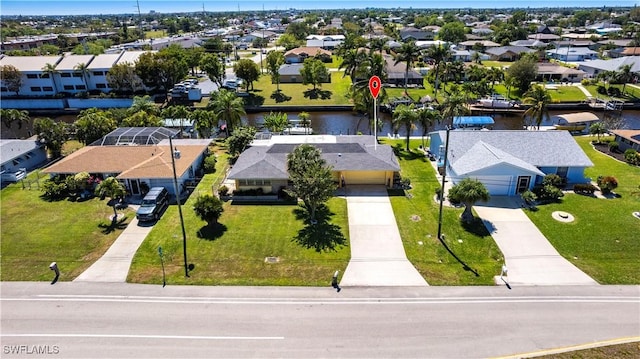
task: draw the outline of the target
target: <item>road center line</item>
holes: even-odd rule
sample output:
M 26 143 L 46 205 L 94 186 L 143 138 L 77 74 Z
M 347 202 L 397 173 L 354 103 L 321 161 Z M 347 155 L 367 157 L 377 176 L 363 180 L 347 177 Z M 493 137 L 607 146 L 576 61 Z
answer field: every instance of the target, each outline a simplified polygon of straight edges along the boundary
M 169 335 L 137 335 L 115 334 L 54 334 L 44 333 L 22 334 L 7 334 L 1 333 L 0 337 L 36 337 L 41 338 L 45 337 L 58 338 L 107 338 L 154 339 L 166 339 L 201 340 L 283 340 L 285 337 L 238 336 L 191 336 Z

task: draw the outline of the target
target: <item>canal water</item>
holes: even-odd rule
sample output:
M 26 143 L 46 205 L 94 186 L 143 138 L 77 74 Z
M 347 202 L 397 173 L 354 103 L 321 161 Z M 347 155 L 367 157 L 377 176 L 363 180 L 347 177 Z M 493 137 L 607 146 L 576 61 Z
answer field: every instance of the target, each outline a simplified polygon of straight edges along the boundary
M 365 134 L 372 134 L 373 130 L 369 128 L 369 122 L 366 117 L 347 111 L 309 111 L 311 125 L 314 134 L 351 135 L 360 133 Z M 640 111 L 626 110 L 621 115 L 606 111 L 600 110 L 598 111 L 590 111 L 606 121 L 617 122 L 616 128 L 635 129 L 640 129 Z M 525 123 L 521 114 L 512 115 L 486 114 L 494 118 L 495 123 L 491 128 L 495 130 L 511 130 L 522 129 Z M 2 138 L 24 138 L 33 133 L 30 124 L 21 129 L 13 128 L 9 130 L 2 126 Z M 249 114 L 242 119 L 244 125 L 260 126 L 267 112 Z M 380 113 L 379 117 L 383 120 L 383 127 L 378 131 L 379 136 L 386 136 L 393 133 L 390 114 Z M 76 120 L 76 115 L 55 116 L 54 119 L 71 123 Z M 421 136 L 423 131 L 418 123 L 411 133 L 411 136 Z M 443 129 L 446 124 L 440 123 L 431 127 L 428 131 Z M 577 111 L 550 111 L 550 116 L 566 113 L 579 112 Z M 298 112 L 287 113 L 289 120 L 297 119 Z M 401 137 L 406 136 L 405 128 L 400 128 L 397 134 Z M 552 125 L 547 120 L 542 125 Z

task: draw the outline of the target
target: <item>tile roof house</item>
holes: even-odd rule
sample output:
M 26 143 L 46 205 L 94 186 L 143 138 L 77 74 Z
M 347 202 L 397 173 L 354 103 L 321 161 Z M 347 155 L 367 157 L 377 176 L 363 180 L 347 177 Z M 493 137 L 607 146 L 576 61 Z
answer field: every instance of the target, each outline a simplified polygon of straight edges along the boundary
M 515 61 L 520 58 L 523 53 L 531 53 L 536 51 L 527 47 L 521 46 L 501 46 L 499 47 L 489 48 L 484 51 L 490 56 L 491 60 L 498 61 Z
M 612 132 L 615 136 L 615 140 L 619 145 L 619 149 L 623 152 L 628 149 L 634 149 L 640 153 L 640 130 L 614 130 L 610 132 Z
M 532 188 L 536 184 L 540 183 L 546 174 L 555 174 L 567 179 L 567 183 L 584 183 L 590 180 L 584 177 L 584 169 L 594 165 L 567 131 L 474 131 L 454 130 L 449 133 L 448 163 L 446 175 L 454 184 L 468 177 L 477 179 L 483 183 L 492 195 L 516 195 Z M 437 155 L 438 167 L 443 168 L 446 139 L 446 131 L 431 132 L 430 150 Z
M 247 189 L 262 188 L 265 193 L 276 193 L 288 184 L 287 155 L 302 143 L 310 144 L 320 149 L 322 153 L 322 157 L 332 168 L 333 177 L 336 183 L 340 183 L 343 178 L 346 185 L 353 184 L 377 184 L 391 186 L 395 174 L 401 169 L 391 147 L 387 145 L 376 144 L 374 136 L 342 136 L 318 135 L 316 136 L 273 136 L 268 140 L 255 140 L 250 147 L 243 152 L 229 172 L 228 179 L 235 180 L 235 188 L 242 190 Z
M 289 64 L 296 63 L 302 63 L 306 58 L 311 57 L 318 57 L 322 61 L 328 63 L 332 62 L 332 52 L 323 49 L 318 47 L 300 47 L 287 51 L 284 55 L 285 59 L 285 63 Z
M 111 141 L 107 141 L 102 145 L 92 145 L 81 148 L 42 171 L 51 175 L 71 175 L 81 172 L 86 172 L 104 178 L 114 175 L 134 195 L 140 194 L 140 185 L 144 182 L 150 187 L 160 186 L 166 188 L 169 192 L 174 194 L 172 157 L 168 138 L 158 138 L 152 141 L 125 140 L 121 138 L 119 144 L 115 144 Z M 175 156 L 176 175 L 180 188 L 184 188 L 185 182 L 195 179 L 197 171 L 201 168 L 204 158 L 208 152 L 208 146 L 211 140 L 175 139 L 173 145 Z M 141 128 L 121 128 L 116 130 L 137 129 Z

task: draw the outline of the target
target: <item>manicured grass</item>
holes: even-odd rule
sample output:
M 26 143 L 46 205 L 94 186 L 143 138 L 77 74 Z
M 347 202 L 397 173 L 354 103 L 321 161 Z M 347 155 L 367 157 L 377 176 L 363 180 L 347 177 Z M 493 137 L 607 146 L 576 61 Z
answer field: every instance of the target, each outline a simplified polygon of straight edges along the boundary
M 498 67 L 502 68 L 510 66 L 513 62 L 501 61 L 481 61 L 482 65 L 486 67 Z
M 189 278 L 185 278 L 182 235 L 176 206 L 170 206 L 136 253 L 128 278 L 129 282 L 150 283 L 162 283 L 162 271 L 157 247 L 162 247 L 167 278 L 167 282 L 173 284 L 224 285 L 272 285 L 295 286 L 324 286 L 329 284 L 330 278 L 335 270 L 344 270 L 350 257 L 346 201 L 340 198 L 333 198 L 328 203 L 329 215 L 327 224 L 321 221 L 315 226 L 309 226 L 297 214 L 302 207 L 292 204 L 234 204 L 226 201 L 219 226 L 212 228 L 207 227 L 204 222 L 197 218 L 192 208 L 198 193 L 211 193 L 209 188 L 217 188 L 224 171 L 224 155 L 218 162 L 219 170 L 206 176 L 182 208 L 187 236 L 188 261 L 196 266 Z M 296 239 L 316 241 L 331 239 L 345 242 L 334 250 L 318 251 L 301 245 Z M 279 257 L 279 263 L 265 263 L 265 257 Z
M 132 210 L 118 211 L 126 215 L 115 228 L 110 227 L 111 223 L 109 216 L 113 214 L 113 209 L 107 205 L 108 200 L 92 199 L 80 202 L 74 202 L 66 200 L 50 202 L 40 198 L 41 192 L 36 181 L 37 173 L 31 173 L 28 178 L 31 183 L 31 189 L 23 189 L 20 183 L 10 185 L 2 190 L 1 213 L 1 261 L 3 281 L 44 281 L 53 279 L 53 273 L 48 267 L 51 262 L 57 262 L 61 272 L 60 281 L 71 281 L 86 269 L 105 252 L 130 221 L 135 214 Z M 40 174 L 40 185 L 48 175 Z
M 569 193 L 558 203 L 538 206 L 538 211 L 526 211 L 527 214 L 558 251 L 562 255 L 601 284 L 640 284 L 640 243 L 638 235 L 640 231 L 640 220 L 632 216 L 632 212 L 640 210 L 640 169 L 617 161 L 593 149 L 590 142 L 594 137 L 578 137 L 576 140 L 595 165 L 585 171 L 586 176 L 595 180 L 599 175 L 612 175 L 618 179 L 619 186 L 615 191 L 619 196 L 618 198 L 602 199 Z M 558 210 L 570 213 L 575 217 L 575 222 L 563 223 L 551 219 L 551 213 Z
M 547 93 L 551 96 L 552 103 L 567 102 L 578 102 L 586 100 L 586 96 L 580 89 L 575 86 L 557 86 L 557 90 L 547 90 Z
M 251 105 L 256 106 L 264 105 L 269 106 L 280 105 L 278 106 L 327 105 L 350 105 L 349 99 L 346 96 L 351 83 L 349 77 L 343 77 L 343 72 L 331 72 L 332 83 L 324 83 L 317 87 L 317 91 L 313 91 L 313 86 L 300 84 L 283 83 L 279 84 L 280 92 L 276 92 L 277 88 L 276 84 L 271 84 L 271 77 L 266 74 L 260 77 L 258 81 L 254 83 L 254 91 L 250 91 L 250 96 L 245 98 L 245 102 Z
M 454 253 L 471 268 L 479 273 L 479 277 L 464 268 L 444 247 L 437 238 L 439 203 L 435 201 L 435 191 L 440 185 L 435 176 L 435 172 L 430 162 L 417 149 L 423 142 L 419 139 L 412 139 L 410 143 L 411 153 L 405 150 L 405 141 L 384 139 L 382 141 L 395 147 L 398 154 L 402 177 L 410 178 L 412 189 L 405 191 L 391 191 L 391 202 L 403 242 L 407 257 L 424 277 L 430 285 L 493 285 L 493 276 L 499 274 L 503 259 L 501 252 L 483 225 L 478 221 L 467 229 L 462 225 L 459 218 L 464 209 L 444 207 L 443 213 L 442 230 L 447 244 Z M 429 146 L 426 139 L 425 146 Z

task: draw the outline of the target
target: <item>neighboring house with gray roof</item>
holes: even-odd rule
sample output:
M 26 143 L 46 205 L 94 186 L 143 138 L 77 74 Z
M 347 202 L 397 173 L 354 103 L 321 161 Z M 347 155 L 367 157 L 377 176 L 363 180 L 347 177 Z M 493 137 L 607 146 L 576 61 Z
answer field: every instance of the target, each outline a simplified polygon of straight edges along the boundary
M 530 53 L 536 51 L 527 47 L 521 46 L 499 46 L 501 47 L 489 48 L 484 52 L 490 56 L 491 60 L 498 61 L 515 61 L 520 58 L 523 53 Z
M 567 62 L 572 62 L 589 60 L 593 60 L 598 58 L 598 52 L 592 50 L 586 47 L 564 47 L 562 48 L 558 48 L 546 51 L 547 56 L 552 59 Z
M 0 140 L 0 153 L 1 167 L 0 171 L 2 183 L 9 182 L 13 182 L 21 179 L 25 177 L 27 171 L 38 167 L 47 161 L 47 153 L 44 145 L 38 141 L 32 140 L 6 139 Z
M 550 174 L 556 174 L 566 179 L 568 184 L 589 182 L 584 176 L 584 169 L 594 165 L 568 132 L 564 131 L 475 131 L 452 130 L 449 135 L 448 163 L 446 175 L 455 184 L 465 178 L 473 178 L 482 182 L 492 195 L 516 195 L 532 188 L 536 184 L 541 183 L 544 176 Z M 446 131 L 431 132 L 430 151 L 436 154 L 439 168 L 443 168 L 446 139 Z
M 260 188 L 266 193 L 275 193 L 288 185 L 289 176 L 287 170 L 287 155 L 302 143 L 310 144 L 320 149 L 323 158 L 332 169 L 333 179 L 339 185 L 343 178 L 346 185 L 355 184 L 374 184 L 391 186 L 395 175 L 401 170 L 391 147 L 387 145 L 376 144 L 374 136 L 341 136 L 319 135 L 317 136 L 273 136 L 268 140 L 255 140 L 250 147 L 243 152 L 231 169 L 228 175 L 228 179 L 235 180 L 235 189 L 242 190 Z
M 301 74 L 301 70 L 303 67 L 303 63 L 293 63 L 291 64 L 285 64 L 281 65 L 278 71 L 279 75 L 279 79 L 280 83 L 303 83 L 303 78 Z M 322 79 L 321 83 L 331 83 L 331 78 L 330 74 L 326 78 Z
M 634 149 L 640 153 L 640 130 L 628 130 L 624 129 L 622 130 L 615 130 L 611 131 L 615 137 L 615 141 L 619 144 L 619 148 L 621 151 L 625 151 L 628 149 Z
M 619 71 L 622 66 L 627 65 L 631 65 L 631 73 L 640 73 L 640 56 L 629 56 L 627 57 L 623 57 L 607 60 L 596 60 L 583 62 L 578 65 L 578 69 L 583 71 L 587 73 L 590 77 L 595 77 L 599 74 L 606 71 Z

